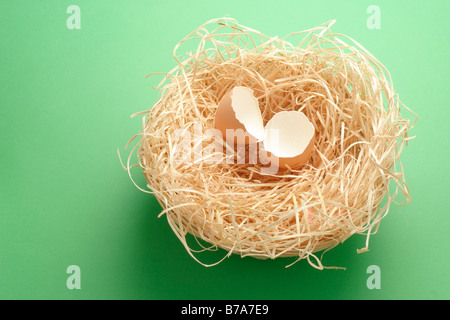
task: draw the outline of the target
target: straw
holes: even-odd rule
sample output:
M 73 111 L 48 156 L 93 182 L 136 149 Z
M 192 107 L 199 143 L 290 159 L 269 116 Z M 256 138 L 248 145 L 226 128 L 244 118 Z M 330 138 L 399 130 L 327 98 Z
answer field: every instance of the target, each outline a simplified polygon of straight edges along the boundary
M 367 51 L 349 37 L 331 32 L 331 23 L 301 32 L 293 33 L 282 39 L 267 36 L 253 29 L 240 25 L 234 19 L 222 18 L 207 22 L 178 43 L 173 53 L 178 65 L 166 75 L 158 87 L 162 97 L 147 111 L 143 112 L 143 130 L 135 140 L 138 165 L 142 170 L 148 184 L 140 189 L 155 195 L 171 228 L 193 258 L 205 266 L 215 265 L 223 260 L 208 264 L 199 260 L 199 251 L 225 249 L 224 259 L 233 254 L 263 258 L 295 257 L 292 264 L 305 258 L 316 269 L 326 269 L 317 253 L 333 248 L 355 234 L 366 235 L 366 244 L 359 252 L 368 251 L 369 237 L 374 234 L 398 192 L 403 194 L 408 204 L 410 197 L 399 158 L 414 122 L 401 116 L 401 110 L 411 111 L 402 104 L 393 89 L 391 78 L 386 68 Z M 224 152 L 203 152 L 214 150 L 214 138 L 205 134 L 212 127 L 218 102 L 234 85 L 252 88 L 258 100 L 265 123 L 278 111 L 301 110 L 315 126 L 316 138 L 313 154 L 309 162 L 300 170 L 287 169 L 272 175 L 261 174 L 260 164 L 238 164 Z M 183 161 L 179 161 L 179 146 L 188 147 Z M 197 50 L 193 52 L 178 54 L 185 44 Z M 125 167 L 130 173 L 133 168 L 131 152 Z M 192 238 L 198 239 L 200 250 L 193 249 Z

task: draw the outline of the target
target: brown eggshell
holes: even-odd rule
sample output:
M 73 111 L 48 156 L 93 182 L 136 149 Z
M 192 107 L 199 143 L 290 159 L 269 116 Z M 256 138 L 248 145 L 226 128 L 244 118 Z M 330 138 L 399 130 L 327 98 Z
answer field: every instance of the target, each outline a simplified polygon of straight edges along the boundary
M 315 134 L 311 139 L 309 143 L 304 152 L 296 156 L 292 157 L 278 157 L 274 155 L 268 151 L 262 150 L 264 151 L 262 156 L 264 157 L 263 162 L 265 163 L 270 162 L 267 166 L 271 165 L 275 160 L 275 164 L 278 160 L 278 168 L 283 169 L 287 169 L 289 165 L 290 169 L 298 169 L 302 167 L 311 158 L 312 152 L 314 148 L 315 138 Z M 262 147 L 262 143 L 260 146 Z
M 227 137 L 226 130 L 229 129 L 236 130 L 241 129 L 234 132 L 236 137 L 234 140 L 235 145 L 239 144 L 243 144 L 256 143 L 257 139 L 249 134 L 246 129 L 244 125 L 237 119 L 234 111 L 232 105 L 232 94 L 233 90 L 230 90 L 223 96 L 219 103 L 216 111 L 214 123 L 214 127 L 219 130 L 222 134 L 224 140 L 228 142 L 226 138 Z M 231 140 L 232 136 L 228 138 Z

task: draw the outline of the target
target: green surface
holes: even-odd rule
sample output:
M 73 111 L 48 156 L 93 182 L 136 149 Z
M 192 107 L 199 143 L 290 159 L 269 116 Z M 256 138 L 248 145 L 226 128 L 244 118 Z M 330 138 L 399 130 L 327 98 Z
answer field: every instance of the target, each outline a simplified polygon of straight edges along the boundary
M 446 299 L 450 299 L 449 253 L 449 154 L 448 123 L 450 116 L 448 100 L 449 1 L 242 1 L 55 1 L 11 1 L 0 1 L 0 151 L 0 299 Z M 391 72 L 395 89 L 404 103 L 418 113 L 420 118 L 411 134 L 417 136 L 404 151 L 401 157 L 413 201 L 406 207 L 393 206 L 376 235 L 371 238 L 370 252 L 358 255 L 355 250 L 364 246 L 365 237 L 356 235 L 324 256 L 324 265 L 346 266 L 348 270 L 314 270 L 305 260 L 286 269 L 293 259 L 261 260 L 232 256 L 216 267 L 206 269 L 190 258 L 163 218 L 157 219 L 160 208 L 154 197 L 137 190 L 121 167 L 115 149 L 122 149 L 129 138 L 141 129 L 141 118 L 130 119 L 130 114 L 147 109 L 155 102 L 158 93 L 152 89 L 159 79 L 144 79 L 149 72 L 168 72 L 175 64 L 171 57 L 174 45 L 188 33 L 208 20 L 224 16 L 234 17 L 240 23 L 275 37 L 316 26 L 331 19 L 337 19 L 333 31 L 350 35 L 374 54 Z M 66 26 L 67 6 L 77 4 L 81 10 L 81 30 L 69 30 Z M 374 4 L 381 8 L 381 30 L 371 30 L 366 27 L 367 7 Z M 66 286 L 68 265 L 78 265 L 81 270 L 81 290 L 69 290 Z M 366 268 L 377 264 L 381 270 L 381 289 L 368 290 Z M 207 262 L 215 261 L 225 253 L 221 251 L 200 256 Z

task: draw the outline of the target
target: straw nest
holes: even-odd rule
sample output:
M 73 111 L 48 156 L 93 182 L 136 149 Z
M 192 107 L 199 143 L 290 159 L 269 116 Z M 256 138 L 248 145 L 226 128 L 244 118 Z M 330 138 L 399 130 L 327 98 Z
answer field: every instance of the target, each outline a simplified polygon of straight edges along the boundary
M 174 56 L 178 65 L 159 83 L 160 99 L 148 110 L 135 115 L 143 115 L 143 131 L 132 139 L 139 138 L 126 163 L 126 168 L 131 174 L 132 167 L 141 167 L 148 184 L 142 191 L 154 194 L 163 208 L 159 216 L 165 215 L 171 228 L 193 258 L 204 265 L 210 266 L 219 263 L 205 264 L 198 259 L 198 251 L 225 249 L 224 259 L 233 253 L 260 258 L 295 257 L 290 265 L 304 258 L 315 268 L 323 269 L 322 254 L 355 234 L 366 235 L 365 246 L 357 252 L 367 251 L 370 237 L 375 232 L 397 194 L 402 193 L 407 204 L 410 199 L 399 158 L 413 123 L 401 115 L 401 109 L 409 110 L 399 100 L 387 70 L 375 57 L 348 36 L 333 33 L 330 28 L 334 21 L 312 29 L 291 34 L 282 39 L 271 37 L 239 24 L 233 19 L 223 18 L 210 21 L 193 31 L 174 48 Z M 277 111 L 301 110 L 315 126 L 316 138 L 312 158 L 299 170 L 286 169 L 273 175 L 262 175 L 258 164 L 240 164 L 227 158 L 225 152 L 211 154 L 212 136 L 206 133 L 212 128 L 216 109 L 222 96 L 237 85 L 253 88 L 266 123 Z M 131 155 L 137 151 L 138 163 L 132 164 Z M 179 55 L 178 51 L 185 46 L 186 53 Z M 180 149 L 184 154 L 180 162 Z

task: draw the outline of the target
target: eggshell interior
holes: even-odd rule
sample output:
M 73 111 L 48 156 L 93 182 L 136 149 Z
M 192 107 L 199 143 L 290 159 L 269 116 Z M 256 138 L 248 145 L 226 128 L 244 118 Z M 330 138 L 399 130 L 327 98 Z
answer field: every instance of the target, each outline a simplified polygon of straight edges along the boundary
M 279 168 L 285 168 L 288 166 L 292 168 L 296 168 L 305 164 L 310 158 L 313 149 L 315 138 L 315 129 L 313 125 L 309 120 L 304 113 L 296 111 L 283 111 L 274 115 L 265 127 L 265 137 L 263 141 L 264 150 L 267 151 L 267 156 L 272 159 L 277 158 Z
M 310 158 L 314 147 L 315 139 L 315 135 L 314 135 L 307 146 L 303 153 L 293 157 L 278 157 L 274 154 L 269 151 L 264 150 L 262 154 L 264 158 L 264 163 L 270 162 L 271 165 L 275 165 L 279 168 L 286 169 L 289 165 L 289 168 L 293 169 L 297 169 L 303 166 Z

